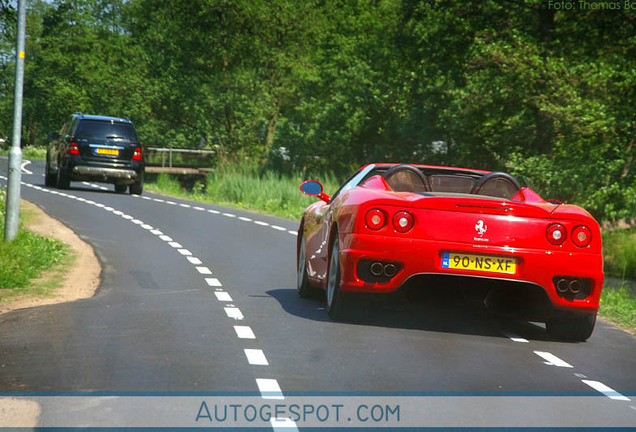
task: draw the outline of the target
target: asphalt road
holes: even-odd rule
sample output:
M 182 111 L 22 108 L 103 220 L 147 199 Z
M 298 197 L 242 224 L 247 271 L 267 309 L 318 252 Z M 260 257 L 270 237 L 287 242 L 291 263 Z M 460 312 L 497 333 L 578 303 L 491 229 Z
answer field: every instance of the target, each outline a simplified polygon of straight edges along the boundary
M 600 321 L 587 343 L 565 343 L 549 339 L 542 325 L 493 316 L 453 298 L 437 298 L 412 302 L 368 300 L 358 307 L 349 322 L 332 322 L 324 310 L 324 299 L 300 299 L 295 292 L 295 249 L 297 222 L 147 193 L 140 197 L 114 193 L 112 186 L 72 182 L 70 190 L 60 191 L 43 185 L 43 162 L 34 161 L 23 166 L 21 195 L 72 229 L 93 247 L 103 267 L 101 284 L 94 298 L 63 304 L 20 310 L 0 315 L 0 392 L 14 392 L 213 393 L 239 392 L 281 395 L 309 392 L 320 394 L 375 394 L 545 396 L 594 396 L 615 425 L 636 425 L 636 338 Z M 0 184 L 6 187 L 7 163 L 0 160 Z M 575 416 L 599 415 L 579 408 Z

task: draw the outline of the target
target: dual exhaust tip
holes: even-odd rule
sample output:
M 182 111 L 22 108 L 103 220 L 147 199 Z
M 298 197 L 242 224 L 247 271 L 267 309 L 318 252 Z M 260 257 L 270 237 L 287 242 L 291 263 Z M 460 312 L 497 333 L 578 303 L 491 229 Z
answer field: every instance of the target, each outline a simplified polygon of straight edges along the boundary
M 564 278 L 557 280 L 556 287 L 558 292 L 563 295 L 569 294 L 573 294 L 575 295 L 581 292 L 582 286 L 581 281 L 577 279 L 573 279 L 569 280 Z
M 391 263 L 373 262 L 370 266 L 370 271 L 373 276 L 380 277 L 384 276 L 385 277 L 391 278 L 396 275 L 397 271 L 397 267 Z

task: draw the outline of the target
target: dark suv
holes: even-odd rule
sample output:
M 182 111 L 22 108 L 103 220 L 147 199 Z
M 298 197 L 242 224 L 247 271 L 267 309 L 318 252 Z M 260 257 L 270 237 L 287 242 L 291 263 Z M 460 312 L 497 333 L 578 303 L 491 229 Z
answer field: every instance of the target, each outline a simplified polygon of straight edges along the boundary
M 128 187 L 131 194 L 141 194 L 143 190 L 144 174 L 144 161 L 142 148 L 132 122 L 126 119 L 77 113 L 72 115 L 70 122 L 65 124 L 60 132 L 49 137 L 53 140 L 48 144 L 45 172 L 45 184 L 64 189 L 69 187 L 71 181 L 88 181 L 112 183 L 118 193 L 124 193 Z

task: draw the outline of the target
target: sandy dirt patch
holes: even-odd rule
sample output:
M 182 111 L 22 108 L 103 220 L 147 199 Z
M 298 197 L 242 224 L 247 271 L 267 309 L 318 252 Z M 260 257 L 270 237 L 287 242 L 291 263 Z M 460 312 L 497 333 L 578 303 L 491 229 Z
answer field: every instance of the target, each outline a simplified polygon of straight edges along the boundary
M 34 215 L 23 227 L 28 230 L 49 238 L 53 238 L 66 244 L 72 249 L 76 262 L 83 264 L 71 266 L 68 271 L 64 273 L 58 289 L 50 296 L 42 298 L 18 298 L 9 300 L 0 304 L 0 314 L 13 310 L 51 304 L 61 303 L 86 298 L 92 297 L 99 285 L 100 281 L 101 266 L 91 246 L 82 240 L 70 229 L 55 219 L 49 216 L 37 206 L 27 201 L 21 200 L 21 207 L 32 211 Z M 46 274 L 42 277 L 47 278 Z

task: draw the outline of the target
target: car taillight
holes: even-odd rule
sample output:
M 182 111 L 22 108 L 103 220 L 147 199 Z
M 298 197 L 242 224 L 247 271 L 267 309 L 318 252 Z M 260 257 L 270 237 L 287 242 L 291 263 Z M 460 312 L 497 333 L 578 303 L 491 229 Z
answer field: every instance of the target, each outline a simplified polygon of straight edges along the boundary
M 70 144 L 69 150 L 69 154 L 72 155 L 78 155 L 80 154 L 78 146 L 76 142 L 72 141 Z
M 574 227 L 572 234 L 572 240 L 575 245 L 582 248 L 588 246 L 592 239 L 592 235 L 591 231 L 588 227 L 581 225 Z
M 365 220 L 367 227 L 373 230 L 378 230 L 384 227 L 386 223 L 386 217 L 383 211 L 377 209 L 373 209 L 366 212 Z
M 143 160 L 142 159 L 142 151 L 140 147 L 137 147 L 132 157 L 132 160 L 139 161 Z
M 394 229 L 399 232 L 402 233 L 408 232 L 414 225 L 414 221 L 413 216 L 409 213 L 405 211 L 400 211 L 394 215 L 392 221 Z
M 547 228 L 546 235 L 549 242 L 554 245 L 560 245 L 564 243 L 567 237 L 567 232 L 565 228 L 560 224 L 554 223 Z

